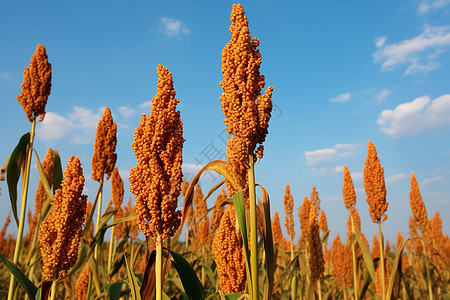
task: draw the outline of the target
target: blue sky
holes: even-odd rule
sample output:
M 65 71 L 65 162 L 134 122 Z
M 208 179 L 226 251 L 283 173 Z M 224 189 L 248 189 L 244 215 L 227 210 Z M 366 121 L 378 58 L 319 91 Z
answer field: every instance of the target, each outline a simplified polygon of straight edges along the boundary
M 357 207 L 362 218 L 363 230 L 370 240 L 377 229 L 370 219 L 363 186 L 362 173 L 369 139 L 375 144 L 387 179 L 388 220 L 381 226 L 388 239 L 395 241 L 397 231 L 408 233 L 410 173 L 415 172 L 430 219 L 437 209 L 444 216 L 450 212 L 450 117 L 450 0 L 419 1 L 327 1 L 322 3 L 293 1 L 241 1 L 249 20 L 251 35 L 260 39 L 262 59 L 261 73 L 266 76 L 266 84 L 274 87 L 273 101 L 275 106 L 266 140 L 264 157 L 256 166 L 256 180 L 268 189 L 273 211 L 278 210 L 283 224 L 284 214 L 282 199 L 286 184 L 290 185 L 296 208 L 309 195 L 313 186 L 317 187 L 333 236 L 338 233 L 345 236 L 347 215 L 341 196 L 343 166 L 347 166 L 352 174 L 357 194 Z M 72 154 L 81 158 L 86 178 L 86 192 L 92 201 L 98 185 L 90 179 L 95 129 L 106 105 L 110 108 L 118 128 L 117 165 L 125 182 L 125 198 L 129 198 L 128 170 L 137 163 L 130 144 L 142 113 L 149 114 L 151 98 L 156 94 L 156 66 L 163 63 L 172 73 L 184 127 L 184 174 L 191 177 L 208 158 L 219 159 L 225 152 L 223 115 L 220 107 L 221 51 L 230 38 L 228 30 L 232 1 L 110 1 L 106 2 L 68 1 L 21 2 L 0 0 L 0 85 L 2 132 L 0 136 L 0 159 L 5 160 L 22 134 L 31 129 L 18 101 L 23 74 L 38 43 L 45 45 L 53 70 L 52 90 L 47 104 L 45 121 L 37 125 L 36 148 L 42 158 L 49 147 L 59 150 L 64 165 Z M 2 182 L 0 219 L 4 220 L 8 212 L 9 202 L 6 184 Z M 219 182 L 219 175 L 205 174 L 201 182 L 204 190 Z M 34 166 L 28 207 L 34 208 L 33 200 L 38 176 Z M 450 221 L 443 217 L 444 233 L 450 233 Z M 299 237 L 298 219 L 296 231 Z

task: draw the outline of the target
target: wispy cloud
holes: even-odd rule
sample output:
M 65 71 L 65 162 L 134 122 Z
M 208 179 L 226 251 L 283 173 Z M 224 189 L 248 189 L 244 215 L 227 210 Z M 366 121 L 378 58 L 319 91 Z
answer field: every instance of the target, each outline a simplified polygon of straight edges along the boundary
M 362 144 L 360 142 L 355 144 L 338 144 L 331 148 L 320 149 L 311 151 L 306 151 L 305 153 L 306 161 L 307 165 L 312 165 L 323 162 L 328 162 L 335 161 L 344 157 L 346 157 L 354 154 L 361 148 Z
M 146 108 L 150 108 L 151 106 L 151 100 L 147 101 L 146 101 L 140 104 L 139 107 L 139 108 L 143 109 Z
M 431 10 L 435 10 L 443 7 L 449 4 L 450 4 L 450 0 L 422 0 L 419 4 L 418 8 L 418 12 L 421 14 L 425 14 L 429 12 Z
M 11 80 L 13 77 L 10 73 L 6 72 L 0 72 L 0 78 L 7 80 Z
M 374 62 L 381 63 L 381 67 L 383 71 L 388 71 L 392 70 L 399 65 L 406 65 L 408 66 L 403 75 L 407 75 L 417 73 L 426 73 L 440 66 L 437 60 L 438 55 L 450 46 L 450 26 L 430 26 L 426 23 L 423 27 L 423 32 L 418 36 L 398 42 L 399 43 L 386 44 L 387 38 L 382 36 L 374 40 L 377 50 L 373 55 Z
M 402 173 L 398 174 L 396 174 L 388 177 L 386 178 L 386 182 L 387 184 L 391 184 L 397 181 L 402 180 L 409 177 L 407 176 L 409 175 Z
M 185 35 L 189 34 L 190 32 L 189 28 L 180 20 L 174 18 L 162 17 L 159 20 L 160 33 L 170 37 Z
M 343 172 L 343 166 L 336 166 L 333 168 L 324 168 L 326 167 L 320 168 L 313 168 L 311 169 L 314 173 L 319 175 L 324 176 L 332 174 L 339 173 Z
M 390 91 L 386 88 L 383 89 L 383 90 L 374 96 L 373 100 L 377 102 L 379 104 L 381 104 L 382 101 L 387 98 L 387 97 L 390 93 Z
M 121 106 L 120 108 L 119 106 L 119 113 L 125 118 L 131 117 L 131 116 L 135 115 L 136 111 L 133 109 L 129 107 L 125 106 Z
M 428 178 L 423 180 L 421 184 L 423 186 L 425 186 L 431 183 L 444 180 L 445 179 L 441 176 L 435 176 L 437 177 Z
M 346 93 L 341 94 L 335 97 L 330 98 L 330 101 L 333 102 L 345 102 L 349 100 L 350 100 L 351 96 L 351 94 L 350 92 L 346 92 Z
M 52 112 L 47 112 L 44 120 L 39 128 L 39 137 L 45 140 L 58 140 L 64 138 L 69 138 L 69 141 L 74 144 L 82 144 L 91 143 L 95 137 L 95 133 L 98 121 L 99 121 L 102 115 L 104 108 L 100 108 L 95 112 L 87 108 L 74 106 L 72 113 L 68 114 L 66 117 Z
M 445 128 L 450 128 L 450 120 L 448 117 L 450 113 L 450 94 L 446 94 L 431 101 L 430 96 L 425 96 L 417 98 L 412 101 L 398 105 L 395 109 L 391 109 L 383 110 L 379 116 L 377 122 L 383 132 L 394 138 L 419 135 L 436 129 Z

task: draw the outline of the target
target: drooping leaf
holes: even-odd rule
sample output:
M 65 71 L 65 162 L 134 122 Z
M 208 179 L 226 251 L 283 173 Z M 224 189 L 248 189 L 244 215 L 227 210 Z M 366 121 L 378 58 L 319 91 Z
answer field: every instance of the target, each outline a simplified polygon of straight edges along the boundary
M 27 149 L 30 143 L 30 133 L 25 133 L 20 139 L 17 145 L 10 156 L 8 164 L 6 173 L 6 177 L 13 215 L 18 226 L 19 222 L 17 212 L 17 184 L 21 174 L 22 168 L 25 162 L 27 154 Z
M 37 292 L 37 288 L 28 278 L 16 265 L 9 261 L 6 257 L 1 254 L 0 255 L 0 259 L 6 266 L 14 276 L 22 287 L 23 287 L 26 292 L 28 296 L 31 300 L 34 300 Z
M 186 191 L 182 211 L 182 218 L 180 226 L 181 227 L 184 225 L 185 219 L 190 208 L 193 200 L 194 192 L 194 188 L 196 184 L 197 184 L 199 180 L 201 175 L 207 170 L 211 170 L 217 172 L 228 180 L 232 186 L 238 189 L 236 184 L 234 180 L 228 170 L 228 163 L 224 161 L 219 160 L 215 160 L 205 165 L 195 176 L 190 183 Z
M 375 282 L 375 267 L 372 258 L 371 254 L 368 249 L 362 238 L 361 234 L 357 226 L 355 226 L 354 229 L 354 233 L 359 246 L 361 250 L 366 267 L 371 277 L 373 282 Z
M 404 248 L 406 244 L 407 240 L 403 240 L 400 244 L 395 254 L 395 256 L 393 262 L 392 271 L 390 276 L 386 294 L 387 296 L 386 300 L 390 300 L 392 295 L 393 297 L 394 295 L 393 299 L 397 299 L 398 294 L 400 289 L 399 290 L 401 278 L 401 261 L 403 253 Z
M 202 300 L 206 298 L 205 292 L 200 282 L 190 264 L 185 260 L 183 256 L 167 248 L 173 260 L 172 264 L 173 264 L 177 271 L 183 284 L 185 290 L 188 296 L 193 300 Z
M 109 297 L 110 300 L 117 300 L 120 298 L 121 294 L 121 288 L 124 282 L 123 281 L 119 281 L 111 284 L 107 284 L 106 288 L 107 288 L 108 293 Z

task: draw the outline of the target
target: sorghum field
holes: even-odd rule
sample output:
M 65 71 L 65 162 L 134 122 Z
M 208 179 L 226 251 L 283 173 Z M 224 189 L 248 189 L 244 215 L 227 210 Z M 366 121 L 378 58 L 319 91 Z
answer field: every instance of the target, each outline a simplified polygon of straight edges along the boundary
M 190 182 L 182 179 L 183 128 L 171 72 L 161 64 L 157 68 L 157 94 L 153 97 L 150 113 L 142 115 L 132 145 L 137 163 L 130 171 L 129 181 L 134 198 L 124 202 L 124 184 L 116 166 L 117 125 L 108 106 L 98 124 L 91 164 L 93 172 L 91 178 L 85 178 L 83 169 L 89 168 L 88 162 L 81 162 L 76 153 L 66 162 L 61 160 L 57 149 L 50 149 L 45 153 L 34 152 L 33 143 L 39 136 L 35 129 L 45 117 L 45 110 L 52 86 L 52 66 L 44 45 L 38 44 L 29 66 L 25 69 L 21 93 L 17 98 L 30 124 L 30 131 L 13 141 L 15 148 L 2 167 L 2 192 L 9 195 L 12 213 L 4 222 L 0 235 L 0 296 L 5 299 L 252 299 L 450 299 L 450 238 L 443 232 L 440 212 L 427 212 L 415 175 L 411 173 L 409 197 L 411 213 L 408 222 L 410 232 L 398 232 L 396 242 L 382 238 L 388 210 L 384 172 L 374 144 L 368 141 L 363 177 L 369 211 L 359 211 L 350 170 L 345 166 L 342 184 L 342 204 L 349 212 L 341 221 L 347 223 L 347 235 L 328 240 L 330 229 L 316 187 L 305 197 L 300 207 L 296 207 L 288 184 L 283 199 L 285 220 L 280 220 L 278 211 L 271 211 L 269 193 L 262 184 L 255 182 L 255 163 L 263 158 L 265 141 L 272 112 L 272 87 L 265 87 L 265 77 L 260 73 L 261 57 L 258 38 L 251 38 L 244 10 L 240 4 L 234 4 L 231 13 L 230 40 L 222 51 L 222 94 L 220 101 L 229 138 L 226 150 L 226 161 L 217 160 L 207 163 Z M 202 190 L 202 174 L 208 170 L 218 173 L 223 180 L 210 190 Z M 360 214 L 368 214 L 379 233 L 371 237 L 362 233 Z M 37 162 L 40 177 L 36 192 L 29 183 L 32 158 Z M 86 180 L 99 182 L 96 197 L 89 200 L 83 191 Z M 9 226 L 17 227 L 17 234 L 5 235 Z M 110 187 L 112 198 L 107 200 L 103 193 Z M 294 226 L 295 217 L 300 221 L 300 228 Z M 287 236 L 283 236 L 281 222 L 286 228 Z M 102 212 L 102 203 L 107 203 L 107 208 Z M 263 196 L 257 197 L 256 189 Z

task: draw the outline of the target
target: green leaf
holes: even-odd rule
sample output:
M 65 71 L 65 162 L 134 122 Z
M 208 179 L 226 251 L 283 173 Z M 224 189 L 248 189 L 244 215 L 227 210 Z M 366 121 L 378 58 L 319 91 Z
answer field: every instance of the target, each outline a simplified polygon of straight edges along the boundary
M 17 224 L 19 224 L 19 221 L 17 213 L 17 185 L 19 178 L 21 174 L 22 166 L 24 165 L 26 158 L 27 149 L 30 143 L 30 133 L 26 133 L 20 138 L 19 142 L 11 154 L 7 168 L 6 175 L 7 182 L 13 214 Z
M 393 263 L 392 270 L 389 280 L 389 284 L 387 288 L 387 300 L 390 300 L 393 292 L 394 290 L 394 285 L 397 280 L 397 288 L 398 286 L 399 288 L 401 277 L 401 261 L 403 253 L 404 248 L 407 242 L 403 239 L 398 248 L 395 255 Z M 397 289 L 397 293 L 393 293 L 398 295 L 398 288 Z M 397 298 L 396 296 L 395 299 Z
M 53 168 L 53 192 L 54 194 L 56 190 L 60 189 L 62 180 L 63 180 L 63 174 L 61 161 L 59 153 L 57 150 L 51 149 L 54 167 Z
M 172 257 L 174 265 L 178 273 L 183 284 L 185 290 L 187 294 L 191 299 L 196 300 L 202 300 L 206 298 L 205 292 L 200 282 L 190 264 L 185 260 L 183 256 L 169 249 L 167 249 Z
M 37 288 L 27 277 L 17 266 L 9 261 L 6 257 L 1 254 L 0 255 L 0 259 L 7 267 L 14 276 L 18 281 L 19 283 L 24 289 L 28 295 L 28 297 L 32 300 L 34 300 L 37 292 Z
M 108 292 L 109 298 L 111 300 L 117 300 L 120 298 L 121 292 L 121 288 L 124 282 L 123 281 L 119 281 L 112 284 L 108 284 L 106 287 Z
M 366 267 L 371 277 L 373 282 L 375 282 L 375 269 L 371 254 L 368 249 L 362 238 L 361 234 L 357 226 L 355 226 L 354 229 L 354 233 L 359 246 L 361 250 Z
M 233 300 L 242 299 L 240 298 L 244 295 L 243 294 L 239 292 L 240 293 L 237 293 L 225 295 L 225 298 L 228 300 Z
M 141 300 L 140 290 L 140 286 L 138 281 L 129 264 L 127 259 L 125 256 L 125 262 L 128 279 L 128 283 L 130 287 L 131 291 L 130 293 L 133 300 Z
M 250 270 L 250 256 L 248 244 L 248 240 L 246 222 L 245 208 L 243 192 L 241 189 L 240 191 L 232 196 L 233 198 L 235 210 L 239 225 L 239 227 L 243 241 L 244 251 L 246 262 L 246 266 L 247 286 L 250 287 L 252 286 L 252 282 L 250 272 L 247 270 Z M 251 288 L 248 289 L 251 291 Z

